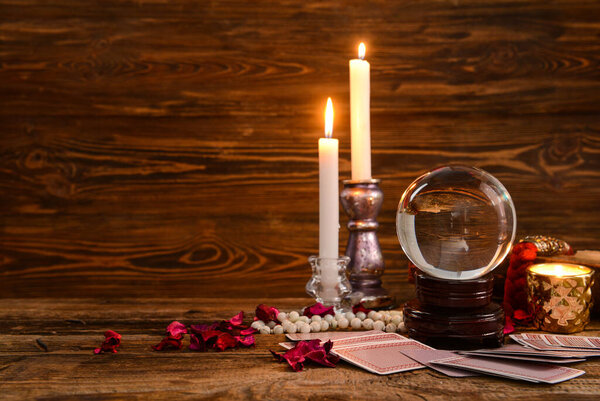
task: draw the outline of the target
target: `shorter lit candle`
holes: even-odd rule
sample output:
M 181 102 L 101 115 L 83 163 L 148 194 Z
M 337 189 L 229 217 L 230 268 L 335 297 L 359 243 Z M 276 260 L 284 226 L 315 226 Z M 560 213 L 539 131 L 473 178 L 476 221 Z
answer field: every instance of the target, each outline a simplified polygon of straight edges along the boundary
M 319 256 L 323 258 L 338 258 L 339 252 L 338 248 L 339 234 L 339 191 L 338 140 L 332 138 L 333 128 L 333 108 L 331 98 L 328 98 L 325 113 L 325 138 L 320 138 L 318 142 L 319 166 L 319 210 L 320 214 L 319 225 Z
M 332 304 L 337 296 L 336 287 L 338 281 L 337 262 L 339 254 L 338 244 L 339 240 L 339 193 L 338 140 L 332 138 L 334 113 L 331 98 L 328 98 L 325 113 L 325 138 L 320 138 L 318 144 L 319 166 L 319 255 L 321 259 L 321 283 L 322 289 L 321 298 L 325 304 Z

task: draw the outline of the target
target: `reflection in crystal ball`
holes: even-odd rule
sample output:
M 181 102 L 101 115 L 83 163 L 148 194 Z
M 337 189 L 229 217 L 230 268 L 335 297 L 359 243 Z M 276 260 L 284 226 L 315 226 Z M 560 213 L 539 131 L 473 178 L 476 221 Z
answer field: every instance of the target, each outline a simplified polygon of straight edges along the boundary
M 397 234 L 401 245 L 406 255 L 420 270 L 435 277 L 454 280 L 464 280 L 478 278 L 488 273 L 501 263 L 509 252 L 515 236 L 516 226 L 516 215 L 513 203 L 509 193 L 497 179 L 485 171 L 476 168 L 461 166 L 444 166 L 428 172 L 414 181 L 403 194 L 398 207 L 396 222 Z

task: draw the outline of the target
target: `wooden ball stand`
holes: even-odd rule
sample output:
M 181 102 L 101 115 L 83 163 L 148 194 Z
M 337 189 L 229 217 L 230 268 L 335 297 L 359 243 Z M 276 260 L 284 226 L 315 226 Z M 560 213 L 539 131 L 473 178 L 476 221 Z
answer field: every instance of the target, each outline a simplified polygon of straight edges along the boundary
M 433 277 L 417 270 L 415 274 L 417 298 L 407 302 L 404 306 L 404 321 L 410 337 L 416 340 L 441 349 L 469 349 L 498 347 L 502 345 L 504 336 L 504 312 L 501 306 L 491 301 L 493 289 L 493 276 L 489 274 L 480 278 L 469 280 L 448 280 Z

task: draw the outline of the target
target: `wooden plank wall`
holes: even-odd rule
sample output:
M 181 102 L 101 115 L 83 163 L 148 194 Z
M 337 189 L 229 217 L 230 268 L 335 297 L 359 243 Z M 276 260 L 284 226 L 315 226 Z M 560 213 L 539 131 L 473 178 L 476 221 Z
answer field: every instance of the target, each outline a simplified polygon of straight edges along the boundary
M 317 139 L 322 133 L 322 115 L 326 97 L 333 97 L 336 112 L 335 135 L 341 140 L 341 178 L 350 177 L 348 60 L 355 56 L 357 42 L 365 40 L 372 71 L 372 139 L 374 176 L 382 179 L 385 199 L 380 236 L 387 263 L 386 281 L 392 289 L 404 279 L 406 264 L 395 236 L 395 209 L 402 192 L 415 177 L 435 166 L 451 162 L 480 166 L 500 178 L 513 196 L 518 212 L 519 234 L 553 233 L 580 248 L 598 247 L 600 227 L 600 5 L 597 1 L 314 1 L 300 0 L 250 1 L 0 0 L 0 296 L 301 296 L 308 276 L 307 257 L 318 250 Z

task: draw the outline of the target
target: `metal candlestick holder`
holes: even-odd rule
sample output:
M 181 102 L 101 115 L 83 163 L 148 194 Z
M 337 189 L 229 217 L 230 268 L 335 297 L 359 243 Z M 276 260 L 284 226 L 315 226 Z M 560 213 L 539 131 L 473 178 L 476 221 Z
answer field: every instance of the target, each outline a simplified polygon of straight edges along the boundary
M 368 180 L 343 180 L 344 187 L 340 195 L 342 205 L 350 219 L 348 223 L 349 237 L 345 254 L 351 259 L 348 268 L 350 281 L 354 292 L 362 293 L 361 301 L 367 308 L 376 309 L 388 309 L 394 307 L 394 299 L 382 285 L 381 277 L 384 272 L 384 260 L 377 235 L 378 223 L 376 219 L 380 211 L 383 201 L 383 193 L 379 186 L 380 180 L 376 179 Z

